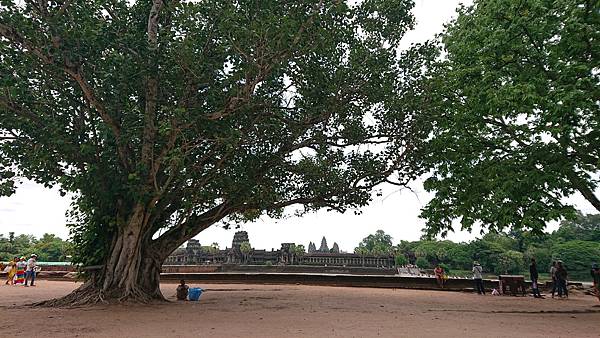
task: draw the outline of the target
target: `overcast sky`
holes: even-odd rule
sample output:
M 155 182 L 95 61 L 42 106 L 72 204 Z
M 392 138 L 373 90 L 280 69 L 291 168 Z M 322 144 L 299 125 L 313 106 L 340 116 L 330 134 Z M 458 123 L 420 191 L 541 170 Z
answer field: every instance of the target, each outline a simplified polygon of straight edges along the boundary
M 277 220 L 265 218 L 253 223 L 242 226 L 242 230 L 248 231 L 251 244 L 256 248 L 279 248 L 281 242 L 293 242 L 307 246 L 309 241 L 315 242 L 318 248 L 322 236 L 326 236 L 330 247 L 336 241 L 342 250 L 352 251 L 361 239 L 380 229 L 392 235 L 395 243 L 401 240 L 419 240 L 424 221 L 418 218 L 420 208 L 426 204 L 431 197 L 423 189 L 420 182 L 414 182 L 411 186 L 413 191 L 401 190 L 393 186 L 386 186 L 382 197 L 377 198 L 357 216 L 351 211 L 344 214 L 323 211 L 300 218 L 292 218 Z M 0 198 L 0 233 L 6 234 L 11 231 L 39 236 L 46 232 L 53 233 L 63 238 L 68 237 L 68 230 L 65 226 L 65 212 L 69 208 L 70 200 L 59 195 L 57 189 L 48 189 L 31 182 L 26 182 L 19 186 L 16 194 L 10 197 Z M 445 23 L 452 18 L 459 3 L 472 4 L 472 0 L 416 0 L 414 14 L 417 20 L 417 28 L 406 35 L 403 46 L 429 39 L 442 30 Z M 202 244 L 219 243 L 222 248 L 230 246 L 235 229 L 227 230 L 213 226 L 196 237 Z M 595 213 L 595 209 L 581 196 L 574 196 L 569 200 L 585 213 Z M 477 236 L 478 232 L 472 234 L 460 232 L 450 235 L 450 239 L 458 241 L 469 240 Z M 553 223 L 550 230 L 557 226 Z

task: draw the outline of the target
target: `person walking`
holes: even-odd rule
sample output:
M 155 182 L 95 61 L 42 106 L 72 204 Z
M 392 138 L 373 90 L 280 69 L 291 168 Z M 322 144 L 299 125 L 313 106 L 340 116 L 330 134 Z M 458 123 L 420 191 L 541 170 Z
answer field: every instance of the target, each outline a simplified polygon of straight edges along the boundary
M 553 299 L 556 292 L 558 287 L 556 277 L 556 270 L 557 262 L 555 261 L 553 261 L 549 271 L 552 281 L 552 291 L 551 293 Z
M 12 285 L 14 284 L 14 280 L 17 270 L 17 266 L 16 266 L 19 259 L 18 257 L 14 257 L 13 260 L 9 261 L 6 268 L 7 275 L 7 279 L 5 285 Z
M 558 285 L 558 293 L 559 297 L 563 298 L 563 293 L 568 299 L 568 294 L 567 283 L 568 273 L 562 261 L 560 260 L 557 262 L 556 277 Z
M 529 267 L 530 274 L 530 278 L 532 283 L 532 288 L 534 297 L 537 298 L 542 298 L 538 286 L 538 279 L 539 275 L 538 273 L 537 266 L 535 258 L 531 258 L 531 263 Z
M 600 269 L 597 263 L 593 263 L 591 271 L 591 276 L 593 280 L 593 284 L 596 295 L 599 300 L 600 300 Z
M 473 270 L 472 268 L 474 282 L 475 280 L 476 289 L 479 295 L 485 295 L 485 292 L 483 283 L 482 274 L 483 270 L 480 264 L 476 261 L 473 264 Z
M 24 286 L 28 287 L 28 281 L 30 281 L 30 286 L 35 286 L 34 284 L 36 275 L 37 261 L 37 256 L 36 254 L 32 254 L 29 260 L 27 261 L 26 272 L 25 282 Z

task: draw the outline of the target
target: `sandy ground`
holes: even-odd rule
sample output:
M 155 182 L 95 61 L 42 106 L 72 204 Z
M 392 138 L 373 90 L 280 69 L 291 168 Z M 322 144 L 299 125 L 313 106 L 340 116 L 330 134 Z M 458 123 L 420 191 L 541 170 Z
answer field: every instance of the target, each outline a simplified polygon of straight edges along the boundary
M 66 309 L 31 308 L 25 304 L 66 294 L 78 285 L 72 282 L 45 281 L 41 280 L 35 288 L 0 286 L 0 337 L 272 337 L 541 337 L 600 337 L 600 303 L 594 297 L 575 294 L 569 300 L 482 296 L 466 293 L 388 289 L 329 287 L 293 285 L 197 285 L 207 290 L 198 302 L 173 302 L 161 305 L 135 306 L 101 306 Z M 165 296 L 174 301 L 175 284 L 164 284 L 162 288 Z

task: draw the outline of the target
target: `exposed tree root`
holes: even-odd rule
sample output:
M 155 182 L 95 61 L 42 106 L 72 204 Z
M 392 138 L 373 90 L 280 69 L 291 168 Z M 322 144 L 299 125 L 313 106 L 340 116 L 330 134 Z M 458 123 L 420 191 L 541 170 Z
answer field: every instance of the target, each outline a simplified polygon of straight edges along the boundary
M 64 297 L 56 298 L 32 304 L 33 306 L 44 307 L 74 307 L 89 306 L 101 304 L 137 304 L 164 303 L 168 301 L 158 292 L 153 295 L 149 295 L 141 290 L 136 289 L 129 292 L 125 292 L 120 290 L 112 290 L 112 292 L 107 292 L 99 288 L 88 282 Z

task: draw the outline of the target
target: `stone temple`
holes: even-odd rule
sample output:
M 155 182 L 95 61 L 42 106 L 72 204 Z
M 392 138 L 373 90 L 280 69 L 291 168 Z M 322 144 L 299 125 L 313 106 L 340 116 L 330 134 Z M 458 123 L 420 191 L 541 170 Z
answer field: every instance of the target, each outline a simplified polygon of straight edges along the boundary
M 394 257 L 390 255 L 380 256 L 362 255 L 340 252 L 338 244 L 334 243 L 332 249 L 328 247 L 326 237 L 322 238 L 318 251 L 313 241 L 308 244 L 308 252 L 298 252 L 295 243 L 282 243 L 280 249 L 262 250 L 252 248 L 246 253 L 242 252 L 242 243 L 250 243 L 247 231 L 239 231 L 234 234 L 231 247 L 221 250 L 208 246 L 202 246 L 198 240 L 192 239 L 188 241 L 186 247 L 177 249 L 167 258 L 165 265 L 194 265 L 217 264 L 260 265 L 301 265 L 316 266 L 373 267 L 390 268 L 395 266 Z

